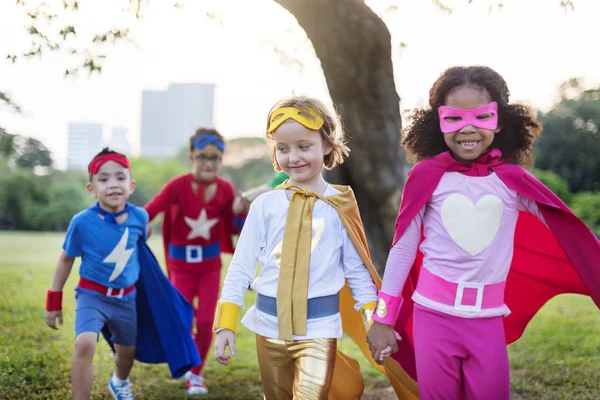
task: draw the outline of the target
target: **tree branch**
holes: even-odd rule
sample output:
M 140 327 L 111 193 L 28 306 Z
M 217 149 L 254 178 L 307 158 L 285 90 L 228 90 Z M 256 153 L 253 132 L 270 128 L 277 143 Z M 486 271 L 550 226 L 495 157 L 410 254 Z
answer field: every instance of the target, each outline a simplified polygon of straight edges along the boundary
M 22 111 L 21 107 L 12 101 L 11 97 L 4 92 L 0 90 L 0 102 L 4 103 L 4 105 L 10 108 L 13 112 L 22 113 Z

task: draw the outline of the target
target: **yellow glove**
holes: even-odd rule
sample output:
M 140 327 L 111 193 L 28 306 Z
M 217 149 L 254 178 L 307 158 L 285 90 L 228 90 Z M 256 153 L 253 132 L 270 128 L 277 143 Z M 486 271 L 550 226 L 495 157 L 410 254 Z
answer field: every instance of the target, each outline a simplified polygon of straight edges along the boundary
M 372 316 L 374 312 L 376 306 L 376 302 L 371 302 L 362 306 L 359 310 L 362 316 L 364 325 L 365 325 L 365 331 L 368 331 L 371 326 L 373 322 Z
M 230 330 L 235 333 L 237 327 L 237 323 L 240 311 L 240 307 L 236 304 L 227 302 L 222 302 L 218 301 L 213 328 L 213 332 L 219 329 L 226 329 Z

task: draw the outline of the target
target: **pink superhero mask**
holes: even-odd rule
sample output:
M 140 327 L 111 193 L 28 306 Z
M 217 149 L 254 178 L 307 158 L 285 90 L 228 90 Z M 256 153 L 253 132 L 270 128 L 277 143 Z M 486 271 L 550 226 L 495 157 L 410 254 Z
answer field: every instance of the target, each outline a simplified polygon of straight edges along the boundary
M 440 121 L 440 128 L 443 133 L 450 133 L 459 131 L 466 126 L 471 125 L 481 129 L 496 130 L 498 123 L 498 105 L 496 101 L 473 109 L 468 110 L 441 106 L 437 109 Z

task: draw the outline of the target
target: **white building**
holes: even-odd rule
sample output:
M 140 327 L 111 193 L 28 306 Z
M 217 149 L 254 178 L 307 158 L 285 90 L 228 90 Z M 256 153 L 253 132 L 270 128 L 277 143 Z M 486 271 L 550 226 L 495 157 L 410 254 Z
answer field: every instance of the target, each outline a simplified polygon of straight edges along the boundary
M 114 126 L 111 131 L 111 138 L 108 145 L 110 149 L 123 154 L 127 156 L 131 156 L 131 145 L 127 137 L 127 129 L 119 126 Z
M 100 152 L 105 145 L 103 139 L 102 134 L 103 128 L 102 124 L 88 123 L 68 123 L 68 130 L 67 170 L 86 170 L 90 162 L 95 155 Z
M 180 150 L 188 145 L 188 140 L 198 126 L 213 126 L 214 92 L 215 84 L 185 83 L 170 84 L 166 91 L 142 91 L 141 131 L 140 136 L 140 155 L 149 158 L 167 158 L 176 155 Z

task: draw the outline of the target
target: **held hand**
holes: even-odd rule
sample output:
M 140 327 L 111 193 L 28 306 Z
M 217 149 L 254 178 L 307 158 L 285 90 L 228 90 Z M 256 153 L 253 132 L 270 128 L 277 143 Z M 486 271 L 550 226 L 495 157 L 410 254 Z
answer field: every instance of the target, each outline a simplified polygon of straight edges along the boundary
M 229 359 L 233 356 L 235 356 L 235 333 L 228 329 L 224 329 L 217 334 L 215 345 L 215 357 L 219 363 L 225 365 L 229 365 Z M 229 347 L 231 355 L 226 354 L 225 351 L 227 347 Z
M 238 195 L 234 201 L 233 206 L 233 210 L 234 214 L 247 214 L 249 210 L 250 202 L 247 198 L 242 196 Z
M 60 311 L 47 311 L 46 313 L 46 317 L 45 317 L 47 325 L 51 328 L 55 330 L 59 330 L 56 324 L 56 320 L 58 317 L 58 321 L 61 326 L 63 322 L 62 310 L 58 310 Z
M 392 352 L 392 350 L 390 346 L 388 346 L 383 350 L 381 351 L 379 360 L 383 361 L 387 358 L 391 356 Z
M 388 345 L 385 349 L 381 351 L 380 356 L 380 360 L 383 361 L 387 358 L 393 353 L 392 351 L 392 347 Z M 399 333 L 394 330 L 394 336 L 397 341 L 401 341 L 402 339 Z
M 250 203 L 254 201 L 257 197 L 264 193 L 268 192 L 272 190 L 271 186 L 269 184 L 265 184 L 263 185 L 251 188 L 241 194 L 241 196 L 248 200 Z
M 367 341 L 372 354 L 373 359 L 379 364 L 383 364 L 383 361 L 393 353 L 398 352 L 398 341 L 402 340 L 400 335 L 396 332 L 388 325 L 382 324 L 374 320 L 373 323 L 367 333 Z

